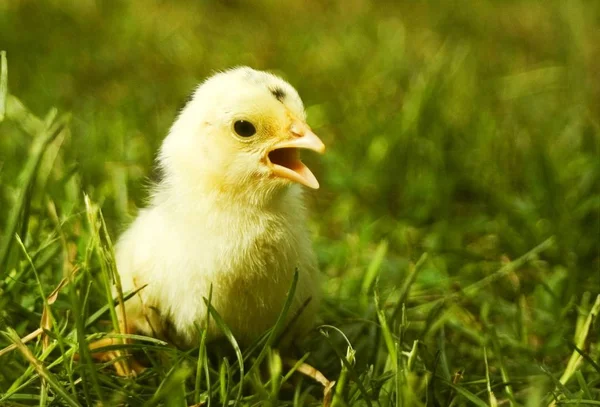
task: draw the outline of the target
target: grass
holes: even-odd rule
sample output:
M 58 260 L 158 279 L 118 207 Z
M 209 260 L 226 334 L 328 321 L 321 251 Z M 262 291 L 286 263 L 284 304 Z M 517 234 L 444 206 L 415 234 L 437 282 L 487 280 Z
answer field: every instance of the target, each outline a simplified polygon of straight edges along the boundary
M 109 290 L 114 270 L 112 243 L 145 200 L 155 152 L 171 121 L 196 83 L 215 70 L 242 64 L 279 72 L 297 87 L 305 102 L 311 125 L 329 147 L 325 157 L 307 157 L 323 188 L 310 196 L 313 235 L 323 275 L 322 325 L 304 343 L 308 361 L 335 382 L 330 403 L 334 406 L 600 406 L 600 158 L 599 5 L 590 1 L 430 2 L 299 2 L 283 6 L 271 1 L 245 2 L 48 2 L 0 2 L 0 111 L 0 405 L 255 405 L 322 405 L 322 385 L 292 371 L 300 367 L 273 349 L 276 335 L 266 336 L 250 350 L 240 350 L 232 336 L 227 338 L 228 357 L 203 340 L 195 349 L 182 351 L 146 336 L 115 349 L 143 353 L 152 366 L 136 379 L 116 377 L 109 366 L 92 361 L 84 343 L 103 336 L 115 325 L 115 303 Z

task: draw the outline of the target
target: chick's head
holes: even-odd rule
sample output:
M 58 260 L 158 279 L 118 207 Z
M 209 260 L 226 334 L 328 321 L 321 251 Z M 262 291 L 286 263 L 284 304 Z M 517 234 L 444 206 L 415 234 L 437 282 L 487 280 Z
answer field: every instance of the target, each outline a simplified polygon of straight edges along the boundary
M 299 159 L 299 149 L 310 149 L 320 153 L 324 152 L 325 146 L 307 125 L 303 104 L 296 90 L 284 80 L 272 74 L 243 67 L 216 74 L 200 85 L 173 125 L 162 146 L 159 159 L 168 182 L 178 182 L 210 192 L 241 193 L 251 189 L 255 195 L 266 196 L 293 183 L 299 183 L 311 188 L 318 188 L 319 184 L 314 175 Z

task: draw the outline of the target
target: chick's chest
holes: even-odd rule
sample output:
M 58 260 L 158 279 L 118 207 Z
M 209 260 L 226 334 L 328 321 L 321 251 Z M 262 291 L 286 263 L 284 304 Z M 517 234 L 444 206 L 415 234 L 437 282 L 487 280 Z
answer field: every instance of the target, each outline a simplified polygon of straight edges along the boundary
M 186 253 L 197 253 L 189 265 L 186 282 L 177 287 L 179 292 L 174 294 L 175 298 L 191 297 L 196 298 L 197 309 L 179 310 L 180 324 L 185 325 L 198 323 L 198 315 L 205 315 L 205 306 L 202 297 L 207 298 L 212 285 L 212 303 L 233 331 L 242 337 L 252 337 L 261 333 L 274 323 L 284 303 L 295 269 L 308 270 L 311 266 L 309 257 L 303 259 L 299 251 L 308 241 L 297 236 L 289 225 L 277 219 L 265 220 L 248 219 L 236 228 L 228 227 L 225 221 L 220 228 L 210 228 L 212 222 L 208 223 L 209 228 L 197 230 L 195 238 L 186 239 Z M 308 283 L 308 275 L 304 274 L 300 281 Z
M 237 280 L 237 283 L 246 283 L 251 284 L 259 282 L 277 281 L 290 278 L 299 261 L 298 240 L 296 235 L 291 227 L 280 219 L 263 219 L 249 218 L 242 222 L 223 222 L 216 224 L 204 231 L 204 236 L 200 239 L 208 243 L 201 245 L 208 250 L 205 254 L 209 261 L 205 265 L 210 264 L 208 274 L 218 280 L 231 281 Z

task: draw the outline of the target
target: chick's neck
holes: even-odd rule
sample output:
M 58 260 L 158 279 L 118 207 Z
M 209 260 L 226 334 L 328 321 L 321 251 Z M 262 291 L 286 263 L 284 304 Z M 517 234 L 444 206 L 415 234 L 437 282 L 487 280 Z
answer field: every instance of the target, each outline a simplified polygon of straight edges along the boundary
M 151 202 L 152 207 L 161 207 L 174 213 L 192 217 L 196 215 L 204 218 L 208 212 L 216 216 L 222 214 L 242 216 L 247 218 L 256 215 L 269 214 L 280 215 L 296 211 L 304 212 L 304 205 L 303 190 L 298 184 L 279 185 L 251 183 L 236 185 L 220 185 L 220 187 L 207 187 L 205 183 L 190 184 L 181 180 L 175 182 L 167 176 L 155 189 Z

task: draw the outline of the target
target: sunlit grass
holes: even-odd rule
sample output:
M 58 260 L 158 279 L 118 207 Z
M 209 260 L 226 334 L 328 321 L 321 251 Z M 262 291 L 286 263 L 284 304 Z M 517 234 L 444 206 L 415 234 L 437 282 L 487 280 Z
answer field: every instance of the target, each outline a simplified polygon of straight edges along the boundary
M 600 306 L 600 96 L 597 24 L 600 8 L 590 1 L 473 2 L 467 7 L 425 2 L 400 4 L 300 2 L 284 7 L 275 2 L 128 3 L 101 5 L 90 2 L 0 3 L 0 79 L 0 405 L 223 405 L 318 405 L 323 403 L 323 385 L 297 372 L 305 360 L 336 383 L 329 394 L 333 406 L 501 406 L 600 405 L 600 340 L 597 317 Z M 86 345 L 116 329 L 119 298 L 111 298 L 114 277 L 113 242 L 146 198 L 156 148 L 193 86 L 212 71 L 242 64 L 277 71 L 297 87 L 306 105 L 310 124 L 329 146 L 323 158 L 307 157 L 323 187 L 310 197 L 313 236 L 323 275 L 324 303 L 319 324 L 297 355 L 280 354 L 275 347 L 283 319 L 250 349 L 240 349 L 232 334 L 217 346 L 203 340 L 193 349 L 183 351 L 154 338 L 110 333 L 119 342 L 109 349 L 138 355 L 149 368 L 133 379 L 115 376 L 111 363 L 94 362 Z M 229 331 L 214 309 L 208 316 L 225 332 Z

